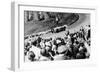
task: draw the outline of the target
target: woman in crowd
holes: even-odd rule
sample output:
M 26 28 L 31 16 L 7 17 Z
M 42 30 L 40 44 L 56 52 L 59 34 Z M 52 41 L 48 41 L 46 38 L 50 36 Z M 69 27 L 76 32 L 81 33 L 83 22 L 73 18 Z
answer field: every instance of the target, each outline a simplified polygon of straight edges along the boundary
M 54 39 L 50 38 L 46 39 L 43 39 L 43 38 L 39 36 L 38 38 L 33 41 L 31 41 L 31 45 L 29 42 L 25 42 L 25 49 L 24 49 L 25 51 L 24 52 L 26 56 L 28 52 L 29 58 L 29 60 L 35 61 L 36 60 L 56 60 L 65 59 L 63 60 L 72 59 L 82 59 L 89 58 L 90 54 L 90 29 L 86 32 L 85 28 L 82 27 L 80 30 L 73 33 L 72 33 L 69 31 L 66 32 L 68 33 L 65 33 L 66 36 L 62 38 L 63 37 L 57 37 Z

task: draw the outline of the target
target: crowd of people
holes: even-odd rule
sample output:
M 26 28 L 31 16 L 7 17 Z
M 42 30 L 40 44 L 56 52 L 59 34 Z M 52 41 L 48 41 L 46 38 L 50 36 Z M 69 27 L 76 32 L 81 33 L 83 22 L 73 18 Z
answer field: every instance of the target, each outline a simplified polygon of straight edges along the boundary
M 90 34 L 91 36 L 90 31 L 90 25 L 88 25 L 89 29 L 85 29 L 84 27 L 81 28 L 77 31 L 73 33 L 69 31 L 66 31 L 65 36 L 63 37 L 58 37 L 60 36 L 55 37 L 51 37 L 47 39 L 48 38 L 42 38 L 41 36 L 33 37 L 25 39 L 24 47 L 24 51 L 25 59 L 28 59 L 30 61 L 46 61 L 51 60 L 49 61 L 56 60 L 62 60 L 77 59 L 85 59 L 90 57 L 90 51 L 91 39 L 89 38 L 91 38 Z M 51 32 L 54 33 L 59 33 L 57 32 Z

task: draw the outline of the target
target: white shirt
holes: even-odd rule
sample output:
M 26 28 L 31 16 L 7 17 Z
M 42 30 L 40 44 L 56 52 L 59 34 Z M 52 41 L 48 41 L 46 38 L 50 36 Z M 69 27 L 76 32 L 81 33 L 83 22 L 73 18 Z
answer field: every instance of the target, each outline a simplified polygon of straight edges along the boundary
M 34 46 L 33 45 L 30 49 L 30 51 L 33 51 L 35 55 L 35 59 L 39 59 L 40 55 L 41 56 L 40 52 L 40 48 L 38 48 Z
M 40 44 L 41 48 L 45 48 L 45 46 L 44 42 L 40 42 Z

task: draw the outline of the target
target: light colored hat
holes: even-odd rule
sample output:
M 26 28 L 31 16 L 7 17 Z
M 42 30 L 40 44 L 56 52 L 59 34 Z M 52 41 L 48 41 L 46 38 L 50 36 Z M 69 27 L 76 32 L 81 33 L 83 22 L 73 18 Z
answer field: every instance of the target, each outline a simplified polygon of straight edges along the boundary
M 66 51 L 67 49 L 68 48 L 64 45 L 60 45 L 62 46 L 59 46 L 57 50 L 59 52 L 57 53 L 62 53 Z

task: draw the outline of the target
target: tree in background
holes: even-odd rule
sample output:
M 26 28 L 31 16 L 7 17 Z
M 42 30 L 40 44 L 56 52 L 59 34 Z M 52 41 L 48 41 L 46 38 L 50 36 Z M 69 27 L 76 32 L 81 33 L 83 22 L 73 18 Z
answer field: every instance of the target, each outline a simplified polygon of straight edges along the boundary
M 24 14 L 24 19 L 25 23 L 29 22 L 30 21 L 42 21 L 42 20 L 46 21 L 49 17 L 47 13 L 48 12 L 36 11 L 25 11 Z

